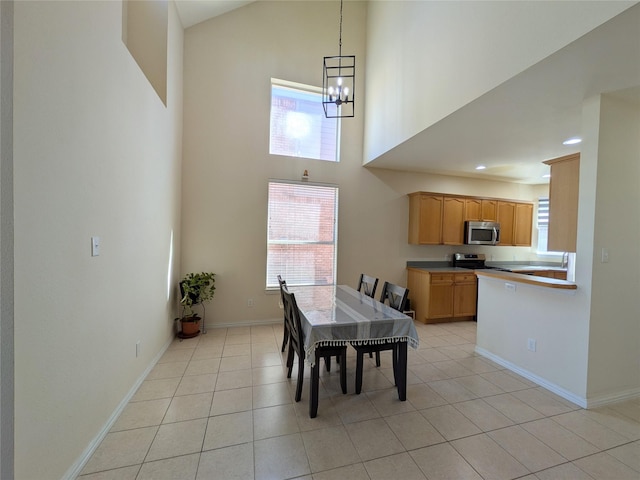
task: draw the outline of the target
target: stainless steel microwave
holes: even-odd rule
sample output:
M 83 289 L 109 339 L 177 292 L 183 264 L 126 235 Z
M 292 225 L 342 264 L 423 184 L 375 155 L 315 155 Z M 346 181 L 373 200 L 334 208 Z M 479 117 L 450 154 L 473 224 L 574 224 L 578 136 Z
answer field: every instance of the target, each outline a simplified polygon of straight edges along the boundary
M 465 221 L 465 244 L 476 245 L 497 245 L 500 241 L 500 224 L 495 222 Z

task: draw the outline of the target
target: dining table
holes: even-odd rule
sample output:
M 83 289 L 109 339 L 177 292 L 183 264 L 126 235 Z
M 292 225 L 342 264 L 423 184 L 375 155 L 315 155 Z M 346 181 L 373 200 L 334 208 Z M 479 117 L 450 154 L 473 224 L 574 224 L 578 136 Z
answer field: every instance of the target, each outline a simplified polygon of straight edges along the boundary
M 398 343 L 394 352 L 397 356 L 397 368 L 394 372 L 399 401 L 406 401 L 407 355 L 407 346 L 417 349 L 419 345 L 419 338 L 412 318 L 366 295 L 347 285 L 327 285 L 325 286 L 300 286 L 289 289 L 294 293 L 301 316 L 302 329 L 304 333 L 304 344 L 306 360 L 311 364 L 310 409 L 310 418 L 316 417 L 318 406 L 319 372 L 318 360 L 315 354 L 316 347 L 325 346 L 360 345 L 374 343 Z

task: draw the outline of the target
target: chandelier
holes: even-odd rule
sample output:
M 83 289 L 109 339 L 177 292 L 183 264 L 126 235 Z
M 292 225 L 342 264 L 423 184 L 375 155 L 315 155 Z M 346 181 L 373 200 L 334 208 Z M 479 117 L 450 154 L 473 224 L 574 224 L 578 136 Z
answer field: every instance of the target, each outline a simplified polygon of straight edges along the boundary
M 335 118 L 354 117 L 355 101 L 355 56 L 342 56 L 342 30 L 343 8 L 343 0 L 340 0 L 340 6 L 339 41 L 339 56 L 334 56 L 324 57 L 323 64 L 323 76 L 322 99 L 323 106 L 326 118 Z

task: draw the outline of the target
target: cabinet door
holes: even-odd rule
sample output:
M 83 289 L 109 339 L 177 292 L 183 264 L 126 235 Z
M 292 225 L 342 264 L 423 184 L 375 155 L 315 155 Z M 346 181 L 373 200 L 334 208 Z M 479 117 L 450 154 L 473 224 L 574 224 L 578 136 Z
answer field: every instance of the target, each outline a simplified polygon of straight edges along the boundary
M 579 174 L 579 153 L 544 162 L 551 165 L 551 175 L 549 191 L 549 210 L 548 251 L 574 252 L 576 251 Z
M 458 274 L 455 276 L 454 287 L 453 317 L 472 316 L 476 316 L 476 307 L 477 289 L 476 278 L 474 274 Z
M 409 268 L 407 275 L 407 287 L 410 291 L 411 309 L 415 311 L 415 319 L 423 323 L 427 323 L 429 295 L 429 273 L 424 271 L 420 271 L 416 269 Z
M 465 200 L 462 198 L 446 197 L 444 199 L 442 227 L 442 244 L 459 245 L 463 244 L 464 236 L 464 222 Z
M 482 203 L 484 202 L 478 199 L 466 198 L 465 201 L 465 210 L 464 219 L 468 221 L 480 221 L 482 218 Z
M 453 316 L 453 301 L 454 295 L 453 274 L 431 274 L 431 280 L 429 290 L 429 309 L 428 318 L 432 319 L 439 318 L 448 318 Z
M 532 225 L 533 217 L 533 204 L 525 204 L 517 203 L 515 213 L 514 244 L 518 246 L 531 246 Z
M 420 194 L 410 196 L 409 232 L 408 239 L 410 244 L 441 244 L 442 234 L 442 219 L 443 197 L 435 195 Z
M 481 200 L 481 220 L 486 221 L 497 221 L 497 201 L 493 200 Z
M 497 219 L 500 224 L 500 241 L 499 245 L 504 245 L 508 246 L 514 244 L 514 231 L 515 209 L 515 202 L 506 202 L 498 201 L 497 210 Z

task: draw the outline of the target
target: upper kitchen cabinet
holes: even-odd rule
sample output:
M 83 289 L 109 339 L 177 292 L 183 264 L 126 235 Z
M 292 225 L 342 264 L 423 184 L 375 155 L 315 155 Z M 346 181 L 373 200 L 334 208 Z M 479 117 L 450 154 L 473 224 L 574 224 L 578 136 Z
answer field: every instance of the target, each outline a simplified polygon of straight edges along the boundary
M 410 202 L 408 243 L 419 245 L 464 245 L 464 227 L 465 221 L 498 221 L 501 226 L 501 234 L 500 245 L 515 246 L 531 246 L 533 204 L 503 200 L 424 192 L 409 193 Z
M 516 206 L 515 202 L 499 201 L 497 207 L 497 220 L 500 225 L 500 245 L 514 245 L 514 236 L 515 214 Z
M 409 194 L 410 200 L 409 231 L 408 239 L 410 244 L 429 245 L 436 245 L 440 244 L 457 245 L 463 244 L 464 234 L 464 215 L 465 207 L 464 198 L 420 192 Z
M 460 245 L 464 243 L 464 222 L 465 202 L 465 198 L 449 197 L 444 197 L 442 231 L 442 243 L 449 245 Z
M 551 166 L 551 175 L 549 191 L 549 205 L 548 250 L 562 252 L 576 252 L 577 224 L 579 169 L 580 154 L 578 153 L 543 162 Z
M 531 246 L 533 215 L 533 204 L 521 203 L 516 203 L 514 231 L 514 245 L 519 246 Z
M 531 246 L 532 227 L 533 215 L 533 204 L 529 203 L 502 201 L 497 201 L 497 220 L 500 225 L 500 246 Z
M 428 245 L 441 244 L 442 240 L 442 226 L 443 206 L 444 200 L 442 195 L 431 194 L 419 192 L 409 194 L 410 200 L 409 229 L 408 236 L 408 243 L 413 244 Z
M 497 201 L 489 199 L 467 198 L 465 200 L 465 220 L 472 221 L 488 221 L 497 222 Z

